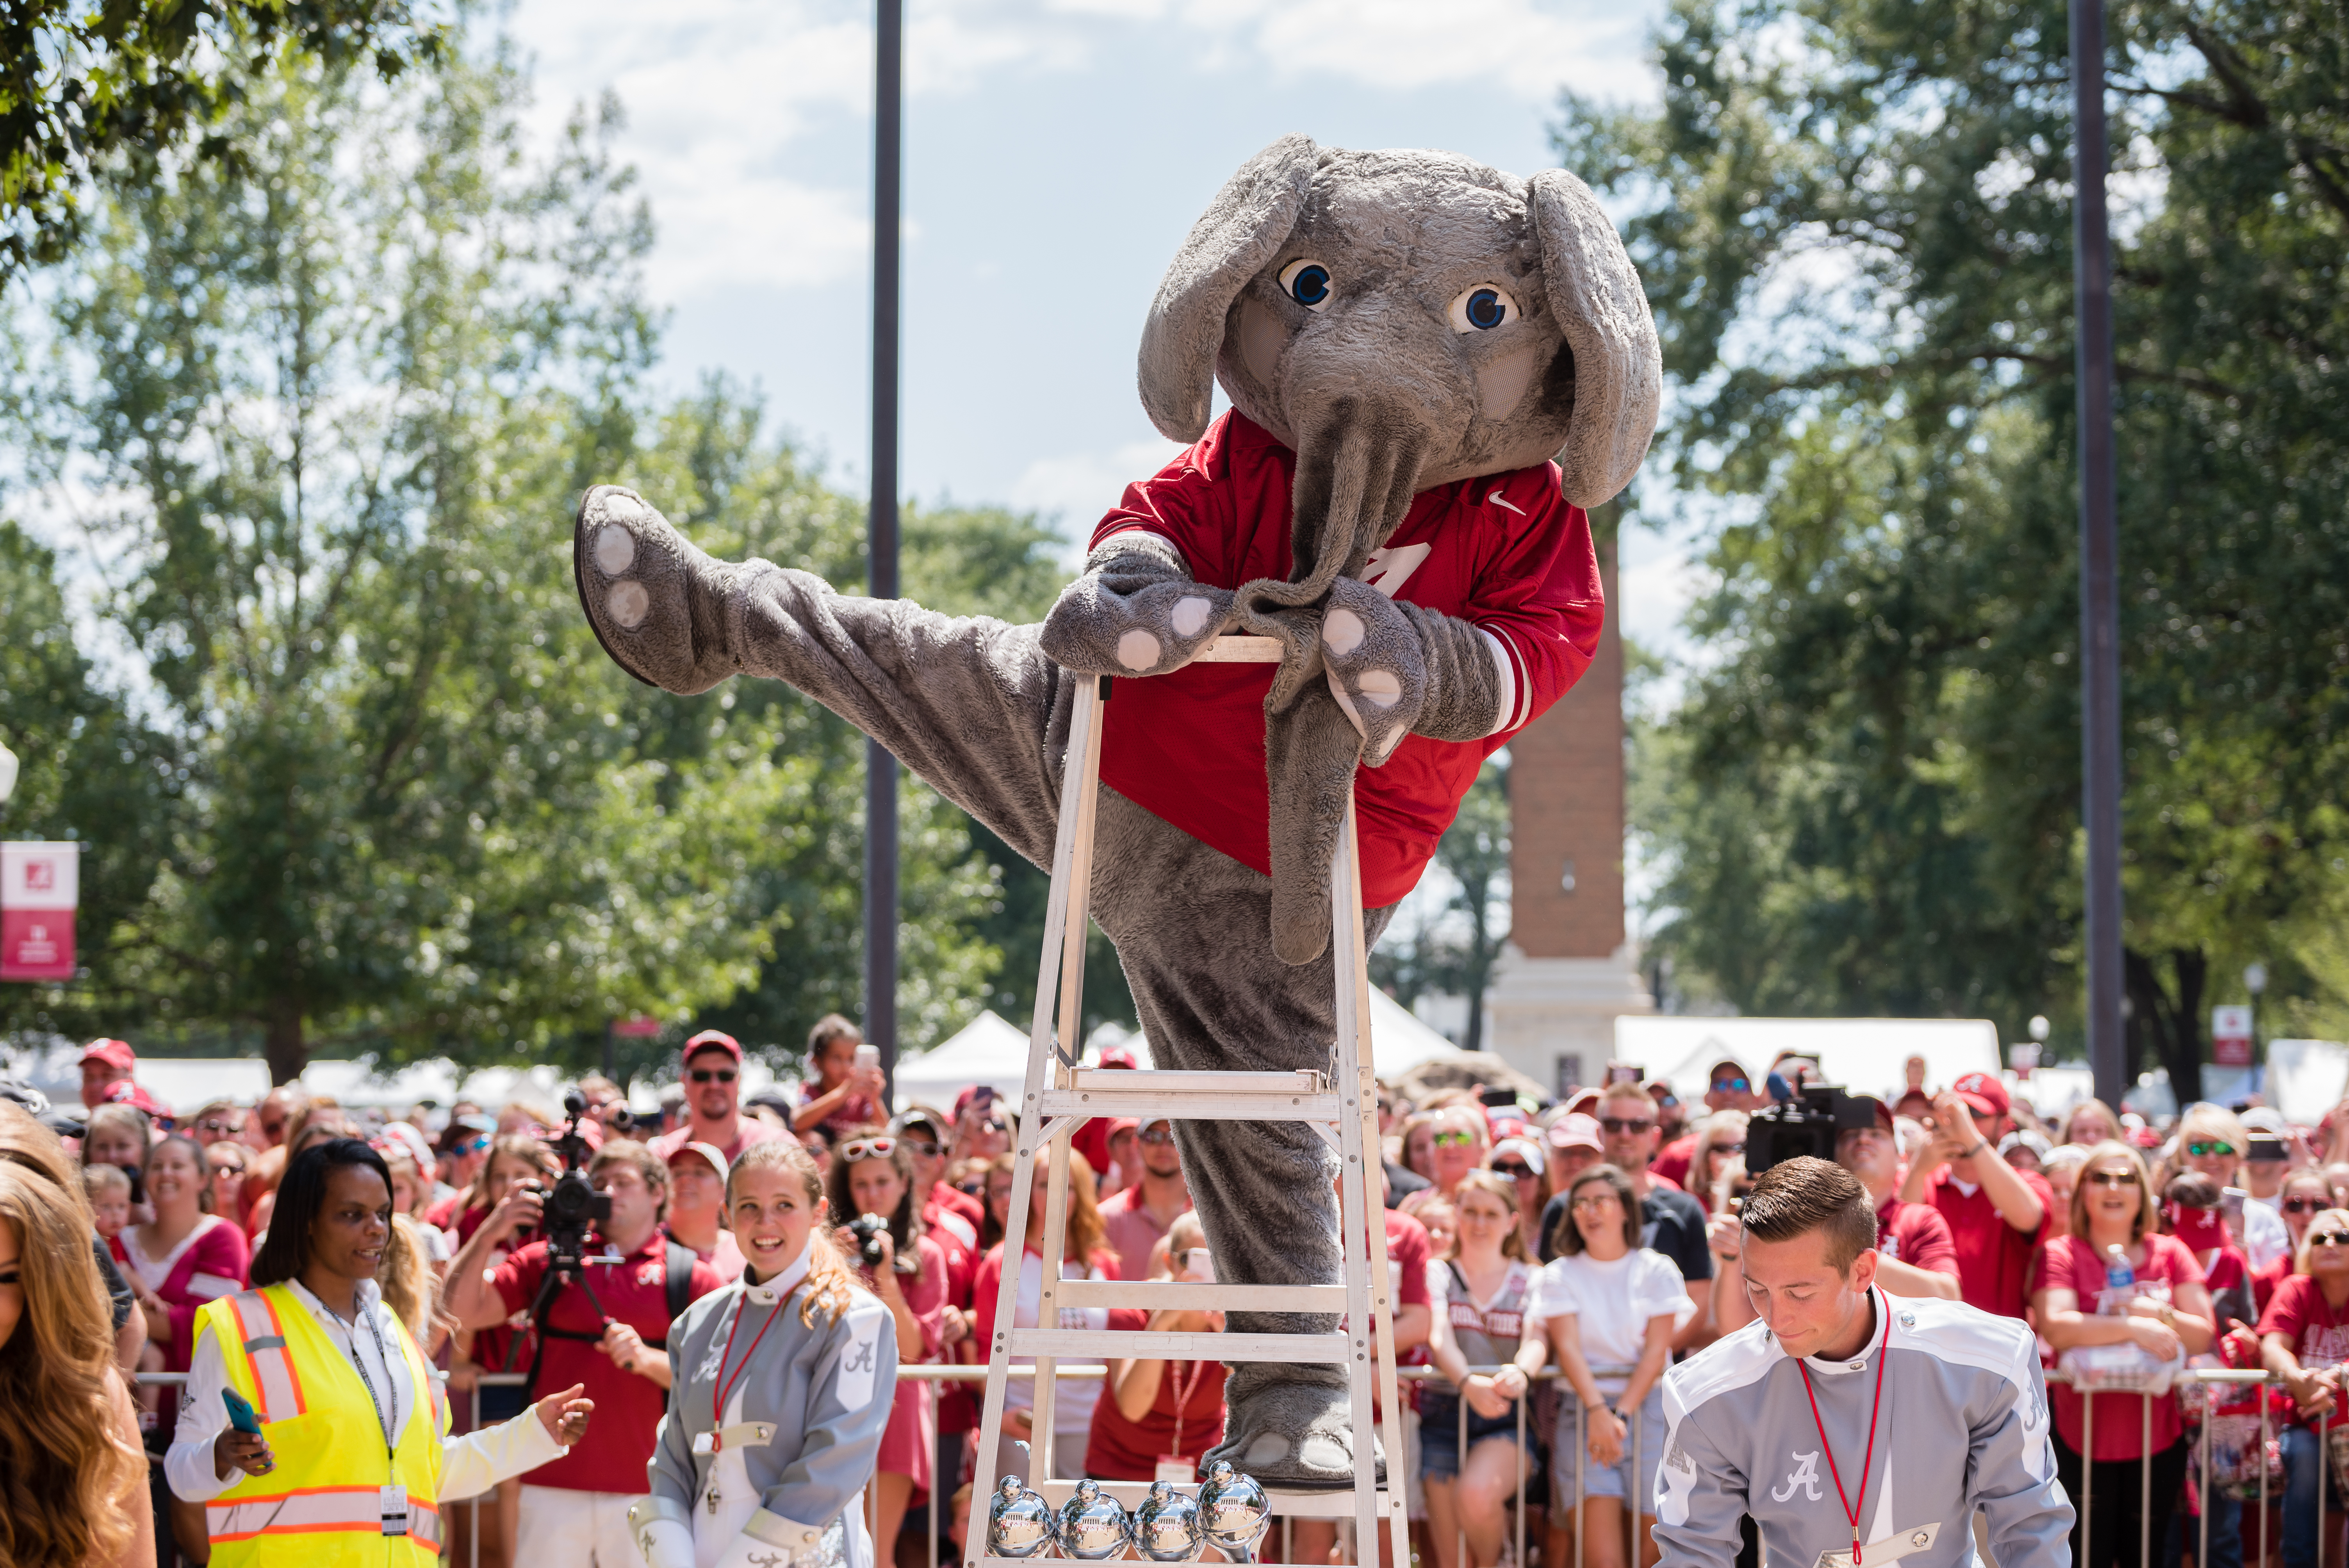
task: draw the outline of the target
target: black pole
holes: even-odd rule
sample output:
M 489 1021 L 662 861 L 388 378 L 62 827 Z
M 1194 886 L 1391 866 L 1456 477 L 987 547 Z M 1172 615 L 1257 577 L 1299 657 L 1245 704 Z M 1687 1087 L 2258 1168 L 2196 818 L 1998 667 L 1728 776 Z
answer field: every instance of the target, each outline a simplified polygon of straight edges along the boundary
M 871 494 L 868 516 L 869 590 L 876 599 L 898 596 L 898 425 L 903 0 L 876 0 L 876 84 L 871 452 Z M 865 1040 L 878 1047 L 882 1070 L 893 1079 L 896 1057 L 898 858 L 896 758 L 875 741 L 867 740 L 864 935 Z
M 2117 1106 L 2126 1085 L 2121 865 L 2121 738 L 2109 243 L 2107 227 L 2103 0 L 2070 0 L 2071 50 L 2075 85 L 2075 209 L 2076 369 L 2080 470 L 2080 585 L 2084 820 L 2086 837 L 2085 903 L 2089 1057 L 2096 1096 Z

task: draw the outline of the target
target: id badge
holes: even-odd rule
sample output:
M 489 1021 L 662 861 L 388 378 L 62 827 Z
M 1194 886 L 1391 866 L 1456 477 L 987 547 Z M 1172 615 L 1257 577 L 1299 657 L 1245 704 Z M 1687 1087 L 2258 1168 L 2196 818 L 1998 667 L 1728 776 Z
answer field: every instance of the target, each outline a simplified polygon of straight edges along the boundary
M 387 1485 L 379 1488 L 379 1508 L 382 1535 L 388 1537 L 406 1536 L 409 1532 L 409 1498 L 405 1487 L 400 1485 Z
M 1189 1483 L 1196 1478 L 1196 1458 L 1175 1455 L 1161 1455 L 1156 1458 L 1154 1480 L 1179 1484 Z
M 1881 1568 L 1914 1553 L 1930 1550 L 1938 1536 L 1939 1525 L 1937 1522 L 1916 1529 L 1898 1532 L 1862 1549 L 1860 1568 Z M 1817 1562 L 1817 1568 L 1852 1568 L 1852 1553 L 1847 1549 L 1823 1552 Z

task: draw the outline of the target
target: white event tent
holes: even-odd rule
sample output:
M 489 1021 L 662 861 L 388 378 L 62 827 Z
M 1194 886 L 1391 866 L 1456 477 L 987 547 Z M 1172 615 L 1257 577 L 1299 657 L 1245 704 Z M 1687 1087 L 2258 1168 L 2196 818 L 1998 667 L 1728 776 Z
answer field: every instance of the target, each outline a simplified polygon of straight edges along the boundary
M 1939 1088 L 1971 1071 L 2000 1076 L 2002 1067 L 1996 1027 L 1988 1019 L 1776 1018 L 1625 1015 L 1615 1019 L 1616 1060 L 1636 1065 L 1645 1078 L 1666 1078 L 1685 1102 L 1695 1104 L 1706 1090 L 1711 1065 L 1727 1057 L 1761 1075 L 1784 1050 L 1817 1056 L 1825 1081 L 1856 1092 L 1897 1095 L 1903 1081 L 1903 1063 L 1912 1055 L 1926 1059 L 1926 1084 Z

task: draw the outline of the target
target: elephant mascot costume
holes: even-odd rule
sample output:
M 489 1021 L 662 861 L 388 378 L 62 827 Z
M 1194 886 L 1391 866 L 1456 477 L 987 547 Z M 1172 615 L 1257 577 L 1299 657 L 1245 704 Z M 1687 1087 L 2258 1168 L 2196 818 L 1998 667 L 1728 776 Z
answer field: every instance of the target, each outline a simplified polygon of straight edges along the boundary
M 787 682 L 852 722 L 1040 867 L 1050 864 L 1073 692 L 1082 680 L 1120 676 L 1106 712 L 1092 912 L 1117 949 L 1156 1062 L 1186 1070 L 1328 1069 L 1335 1035 L 1328 877 L 1348 789 L 1358 802 L 1368 943 L 1418 878 L 1485 758 L 1571 686 L 1596 651 L 1604 602 L 1586 510 L 1619 494 L 1647 451 L 1658 411 L 1661 366 L 1651 316 L 1624 246 L 1584 183 L 1558 170 L 1522 180 L 1445 153 L 1329 150 L 1290 135 L 1247 161 L 1194 228 L 1154 296 L 1139 348 L 1140 398 L 1159 431 L 1191 445 L 1157 476 L 1133 484 L 1095 531 L 1084 567 L 1040 627 L 949 617 L 910 603 L 843 595 L 810 573 L 708 557 L 629 490 L 595 486 L 576 515 L 574 565 L 585 611 L 609 656 L 642 681 L 692 695 L 741 672 Z M 1341 1256 L 1332 1155 L 1302 1124 L 1192 1121 L 1176 1127 L 1183 1164 L 1221 1278 L 1249 1284 L 1335 1283 Z M 1226 1440 L 1212 1453 L 1275 1487 L 1350 1487 L 1354 1435 L 1342 1370 L 1324 1366 L 1242 1365 L 1229 1377 Z M 1191 662 L 1226 630 L 1279 638 L 1278 665 Z M 1234 1332 L 1330 1332 L 1326 1315 L 1232 1313 Z M 1232 410 L 1209 422 L 1216 380 Z

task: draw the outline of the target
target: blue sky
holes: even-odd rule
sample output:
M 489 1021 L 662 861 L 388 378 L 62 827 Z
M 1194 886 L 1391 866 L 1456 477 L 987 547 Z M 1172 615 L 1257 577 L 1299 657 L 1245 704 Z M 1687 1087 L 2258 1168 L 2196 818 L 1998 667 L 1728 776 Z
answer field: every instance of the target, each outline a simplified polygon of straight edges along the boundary
M 1130 479 L 1154 469 L 1171 449 L 1143 417 L 1133 387 L 1135 338 L 1158 277 L 1195 216 L 1237 164 L 1277 136 L 1300 130 L 1329 145 L 1443 147 L 1521 174 L 1545 165 L 1561 87 L 1610 101 L 1652 101 L 1658 86 L 1644 47 L 1658 0 L 1451 0 L 1440 5 L 1364 0 L 913 0 L 908 16 L 903 474 L 912 496 L 1038 508 L 1081 532 Z M 861 489 L 868 438 L 872 64 L 871 5 L 797 0 L 755 5 L 704 0 L 646 6 L 610 0 L 520 0 L 507 26 L 534 60 L 539 128 L 548 136 L 576 103 L 616 91 L 629 117 L 618 150 L 637 167 L 661 234 L 647 282 L 672 314 L 663 379 L 681 389 L 710 367 L 758 384 L 778 422 L 827 458 L 835 480 Z M 1687 592 L 1682 552 L 1661 538 L 1627 539 L 1624 610 L 1633 634 L 1665 643 Z

